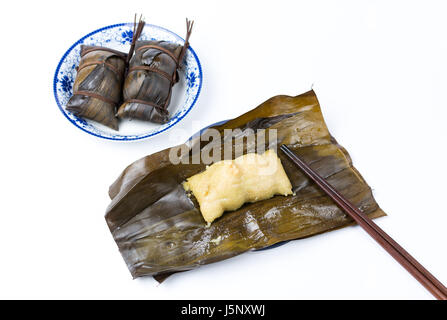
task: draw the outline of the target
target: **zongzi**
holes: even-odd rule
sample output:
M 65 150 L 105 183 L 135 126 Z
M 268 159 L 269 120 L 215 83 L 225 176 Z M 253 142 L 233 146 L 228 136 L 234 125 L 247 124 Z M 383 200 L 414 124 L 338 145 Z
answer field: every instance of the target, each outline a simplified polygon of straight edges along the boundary
M 254 153 L 250 153 L 239 157 L 234 160 L 223 160 L 215 163 L 209 167 L 203 172 L 190 177 L 183 185 L 186 191 L 192 191 L 199 203 L 201 212 L 205 220 L 210 223 L 222 215 L 224 211 L 232 211 L 237 209 L 247 202 L 255 202 L 271 198 L 275 195 L 282 195 L 286 196 L 292 194 L 292 186 L 281 164 L 281 162 L 274 150 L 269 150 L 261 155 Z
M 224 150 L 226 144 L 250 154 L 254 139 L 249 139 L 253 132 L 265 130 L 267 135 L 276 129 L 277 135 L 264 151 L 285 144 L 324 178 L 340 193 L 371 218 L 383 216 L 383 212 L 375 201 L 369 186 L 354 167 L 346 150 L 338 144 L 328 131 L 315 93 L 311 91 L 295 97 L 283 96 L 273 97 L 254 109 L 221 125 L 209 128 L 223 133 L 227 130 L 233 131 L 234 135 L 207 142 L 197 137 L 185 144 L 158 152 L 135 162 L 126 168 L 109 190 L 109 194 L 112 200 L 106 212 L 106 222 L 133 277 L 151 275 L 160 281 L 175 272 L 184 271 L 232 257 L 250 250 L 265 248 L 283 241 L 307 237 L 349 225 L 352 221 L 319 187 L 298 170 L 285 154 L 279 152 L 278 156 L 292 186 L 293 196 L 276 196 L 252 203 L 246 203 L 240 208 L 226 213 L 207 227 L 200 211 L 200 206 L 193 194 L 188 196 L 182 184 L 186 179 L 207 170 L 202 156 L 210 151 L 205 149 L 210 145 L 219 142 Z M 172 150 L 187 150 L 181 157 L 181 162 L 172 163 L 170 156 Z M 192 161 L 197 154 L 199 162 Z M 206 135 L 208 129 L 201 134 Z
M 116 106 L 120 102 L 122 85 L 126 64 L 126 54 L 109 48 L 96 46 L 89 46 L 81 45 L 81 60 L 77 70 L 77 74 L 73 88 L 73 94 L 66 106 L 66 109 L 77 116 L 98 122 L 115 130 L 118 130 L 118 120 L 115 115 L 116 111 Z
M 124 101 L 118 110 L 117 117 L 124 118 L 138 119 L 158 123 L 165 123 L 169 121 L 169 113 L 168 108 L 172 93 L 172 87 L 178 80 L 178 68 L 180 67 L 189 44 L 188 40 L 192 30 L 193 23 L 186 19 L 187 27 L 187 35 L 183 46 L 173 43 L 165 41 L 137 41 L 135 47 L 135 52 L 130 61 L 128 72 L 124 84 L 123 93 Z

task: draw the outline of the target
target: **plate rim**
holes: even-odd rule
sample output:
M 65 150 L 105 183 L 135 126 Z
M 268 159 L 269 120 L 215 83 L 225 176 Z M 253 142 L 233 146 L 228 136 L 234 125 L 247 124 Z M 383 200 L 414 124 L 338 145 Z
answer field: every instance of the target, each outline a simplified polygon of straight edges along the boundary
M 80 126 L 73 120 L 69 118 L 59 100 L 57 93 L 58 74 L 62 65 L 62 64 L 68 55 L 77 45 L 82 43 L 85 39 L 95 34 L 105 30 L 128 25 L 133 25 L 133 23 L 119 23 L 117 24 L 109 25 L 95 30 L 89 33 L 78 40 L 67 49 L 58 63 L 53 79 L 53 92 L 57 106 L 67 120 L 81 130 L 96 137 L 113 141 L 136 141 L 145 139 L 159 134 L 171 128 L 182 120 L 191 110 L 194 106 L 201 92 L 203 80 L 203 72 L 199 58 L 191 46 L 187 47 L 192 53 L 196 61 L 197 61 L 200 81 L 197 93 L 191 105 L 182 116 L 181 116 L 174 122 L 172 124 L 161 130 L 141 136 L 134 137 L 122 136 L 122 138 L 116 138 L 102 135 L 91 132 Z M 150 24 L 145 24 L 160 29 L 172 34 L 180 39 L 184 42 L 184 39 L 174 32 L 158 25 Z

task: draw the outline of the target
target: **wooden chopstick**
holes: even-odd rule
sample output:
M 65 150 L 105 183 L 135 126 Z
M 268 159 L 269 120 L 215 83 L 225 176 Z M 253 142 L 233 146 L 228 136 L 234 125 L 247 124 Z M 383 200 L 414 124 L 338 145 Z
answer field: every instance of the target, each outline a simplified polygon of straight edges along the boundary
M 447 300 L 447 288 L 438 280 L 415 259 L 366 215 L 336 190 L 324 179 L 295 154 L 285 145 L 281 145 L 280 149 L 287 155 L 289 159 L 293 162 L 309 177 L 351 217 L 358 224 L 373 238 L 398 262 L 412 275 L 435 297 L 440 300 Z

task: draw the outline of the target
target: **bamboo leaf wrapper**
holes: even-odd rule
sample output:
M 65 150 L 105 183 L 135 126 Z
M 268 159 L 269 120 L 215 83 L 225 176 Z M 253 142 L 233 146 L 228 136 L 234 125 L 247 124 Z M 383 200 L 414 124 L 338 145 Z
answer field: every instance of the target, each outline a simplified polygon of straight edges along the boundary
M 278 155 L 291 182 L 295 194 L 291 196 L 278 196 L 254 203 L 248 203 L 235 211 L 226 213 L 207 227 L 199 210 L 197 201 L 187 195 L 181 184 L 185 179 L 206 169 L 204 164 L 172 164 L 169 159 L 169 148 L 141 159 L 128 166 L 108 190 L 112 200 L 106 212 L 106 221 L 122 255 L 133 277 L 153 276 L 160 280 L 175 272 L 184 271 L 232 257 L 250 250 L 265 248 L 279 242 L 306 237 L 352 224 L 352 220 L 340 209 L 280 151 Z M 266 101 L 256 108 L 215 128 L 221 132 L 225 129 L 277 129 L 277 139 L 273 144 L 286 144 L 341 193 L 372 218 L 385 215 L 373 198 L 371 189 L 355 168 L 347 152 L 330 134 L 324 121 L 316 95 L 312 90 L 296 97 L 276 96 Z M 235 148 L 239 142 L 245 153 L 251 148 L 247 140 L 229 139 Z M 197 138 L 190 143 L 200 143 L 200 152 L 204 152 L 205 144 Z M 192 157 L 194 153 L 189 153 L 186 157 Z

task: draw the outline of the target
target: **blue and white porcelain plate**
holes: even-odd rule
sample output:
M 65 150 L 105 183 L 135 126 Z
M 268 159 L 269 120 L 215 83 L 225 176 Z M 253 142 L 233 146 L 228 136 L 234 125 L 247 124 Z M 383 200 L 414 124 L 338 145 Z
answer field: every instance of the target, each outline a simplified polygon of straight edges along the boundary
M 80 118 L 65 110 L 65 106 L 72 94 L 73 83 L 76 76 L 76 68 L 80 60 L 80 48 L 82 44 L 89 45 L 103 46 L 125 52 L 129 51 L 133 33 L 133 23 L 122 23 L 101 28 L 86 35 L 71 46 L 63 56 L 58 65 L 54 76 L 53 87 L 56 103 L 61 111 L 69 121 L 82 130 L 95 136 L 106 139 L 122 141 L 137 140 L 147 138 L 163 132 L 170 128 L 183 119 L 196 103 L 201 90 L 203 78 L 201 66 L 198 57 L 190 46 L 185 54 L 184 67 L 179 71 L 180 79 L 173 89 L 169 110 L 171 117 L 169 122 L 162 125 L 144 121 L 124 119 L 119 122 L 119 131 L 115 131 L 98 123 Z M 164 40 L 183 45 L 184 41 L 180 36 L 164 28 L 147 23 L 139 40 Z

